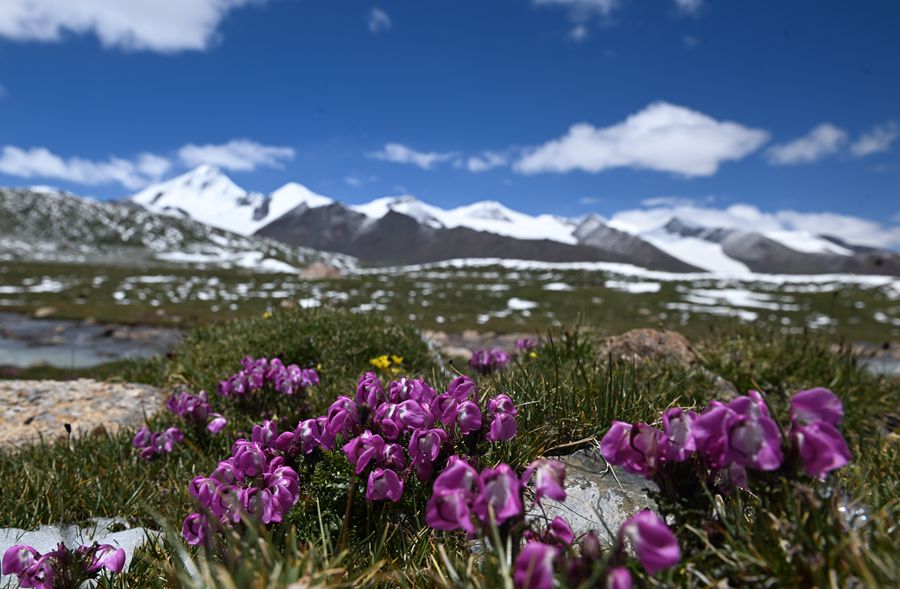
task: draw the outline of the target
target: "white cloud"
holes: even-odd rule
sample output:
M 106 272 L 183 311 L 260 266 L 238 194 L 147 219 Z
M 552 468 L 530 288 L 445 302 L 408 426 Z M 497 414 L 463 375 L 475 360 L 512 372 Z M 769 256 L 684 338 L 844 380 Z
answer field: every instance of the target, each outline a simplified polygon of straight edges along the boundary
M 676 7 L 679 12 L 686 14 L 695 14 L 699 12 L 703 5 L 703 0 L 675 0 Z
M 357 188 L 363 186 L 363 180 L 355 176 L 346 176 L 343 181 L 350 186 Z
M 155 154 L 143 153 L 133 160 L 111 157 L 104 161 L 95 161 L 76 157 L 63 158 L 42 147 L 24 149 L 13 146 L 4 146 L 0 152 L 0 173 L 23 178 L 49 178 L 87 185 L 117 183 L 128 189 L 137 189 L 161 178 L 171 167 L 171 161 Z
M 799 231 L 815 235 L 831 235 L 845 240 L 850 243 L 886 248 L 900 248 L 900 225 L 883 225 L 877 222 L 852 216 L 823 212 L 808 213 L 791 210 L 781 210 L 773 212 L 764 212 L 755 206 L 746 204 L 735 204 L 723 209 L 699 206 L 688 202 L 682 203 L 673 201 L 667 205 L 621 211 L 615 214 L 610 221 L 611 226 L 634 233 L 651 230 L 662 226 L 675 216 L 704 226 L 732 228 L 762 232 Z
M 573 17 L 577 20 L 585 20 L 593 15 L 605 16 L 609 16 L 619 4 L 619 0 L 534 0 L 534 4 L 539 5 L 554 5 L 568 7 L 572 12 Z
M 822 123 L 814 128 L 807 134 L 792 141 L 771 147 L 766 153 L 769 162 L 776 165 L 792 165 L 810 163 L 817 161 L 840 150 L 847 140 L 847 133 L 843 130 L 830 123 Z
M 891 121 L 885 124 L 877 126 L 857 139 L 850 147 L 851 154 L 855 157 L 864 157 L 873 154 L 888 151 L 893 143 L 900 135 L 900 129 L 895 121 Z
M 571 40 L 577 43 L 583 41 L 587 38 L 589 34 L 589 30 L 585 24 L 576 24 L 569 32 L 569 36 Z
M 726 161 L 739 160 L 758 149 L 769 138 L 766 131 L 749 128 L 733 122 L 718 121 L 702 113 L 683 107 L 657 101 L 622 122 L 605 128 L 598 128 L 584 122 L 572 126 L 567 134 L 528 151 L 514 166 L 517 171 L 527 174 L 580 170 L 594 173 L 613 168 L 626 167 L 668 172 L 688 176 L 711 176 Z
M 7 88 L 2 84 L 0 84 L 0 98 L 2 98 L 6 97 L 9 93 Z
M 599 204 L 603 199 L 599 197 L 593 197 L 590 196 L 586 197 L 582 197 L 578 200 L 579 204 L 588 206 L 591 205 Z
M 284 161 L 293 159 L 295 154 L 293 148 L 281 146 L 268 146 L 246 139 L 236 139 L 223 144 L 208 144 L 202 145 L 188 144 L 182 147 L 178 152 L 179 157 L 186 166 L 193 167 L 204 164 L 214 165 L 224 169 L 240 172 L 252 171 L 260 167 L 267 167 L 276 168 L 281 167 Z
M 657 197 L 647 198 L 641 201 L 641 205 L 645 207 L 687 207 L 696 205 L 696 200 L 692 198 L 679 197 L 673 196 L 661 196 Z
M 0 36 L 19 41 L 62 41 L 67 33 L 96 35 L 103 46 L 127 49 L 166 52 L 207 49 L 217 38 L 219 26 L 228 13 L 236 8 L 250 4 L 261 4 L 267 0 L 3 0 L 0 4 Z
M 377 7 L 370 10 L 367 17 L 368 29 L 373 33 L 379 33 L 389 31 L 392 27 L 392 21 L 388 13 Z
M 426 170 L 432 169 L 437 164 L 453 159 L 456 155 L 455 153 L 421 152 L 401 144 L 397 143 L 386 143 L 382 150 L 365 154 L 370 158 L 389 162 L 414 165 Z
M 491 151 L 484 151 L 481 155 L 468 157 L 465 165 L 468 170 L 475 173 L 488 171 L 495 168 L 504 166 L 508 164 L 508 157 L 503 153 Z

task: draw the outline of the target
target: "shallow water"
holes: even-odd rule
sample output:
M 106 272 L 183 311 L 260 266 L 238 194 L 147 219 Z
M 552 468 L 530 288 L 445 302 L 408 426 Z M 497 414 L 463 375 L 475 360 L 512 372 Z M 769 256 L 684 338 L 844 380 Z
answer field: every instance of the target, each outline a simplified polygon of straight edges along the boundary
M 116 360 L 157 355 L 171 350 L 180 338 L 180 331 L 173 329 L 102 324 L 53 319 L 36 319 L 19 314 L 0 313 L 0 366 L 26 367 L 38 365 L 46 365 L 63 368 L 85 368 Z

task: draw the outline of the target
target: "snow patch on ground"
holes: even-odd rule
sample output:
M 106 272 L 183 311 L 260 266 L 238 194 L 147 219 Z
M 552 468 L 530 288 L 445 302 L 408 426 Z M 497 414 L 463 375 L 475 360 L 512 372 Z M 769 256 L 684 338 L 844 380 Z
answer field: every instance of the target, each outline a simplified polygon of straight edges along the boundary
M 641 282 L 618 280 L 608 280 L 603 284 L 607 288 L 613 290 L 638 294 L 641 293 L 657 293 L 661 288 L 661 283 L 657 282 Z

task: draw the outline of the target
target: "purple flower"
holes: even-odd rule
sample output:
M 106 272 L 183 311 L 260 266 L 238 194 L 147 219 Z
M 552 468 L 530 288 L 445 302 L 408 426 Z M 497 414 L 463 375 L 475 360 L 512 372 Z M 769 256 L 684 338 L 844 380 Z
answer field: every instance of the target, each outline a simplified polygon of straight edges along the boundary
M 278 437 L 277 425 L 271 420 L 264 420 L 262 424 L 254 425 L 251 431 L 251 441 L 258 444 L 263 448 L 270 448 Z
M 399 471 L 406 467 L 406 455 L 403 448 L 400 444 L 392 443 L 385 443 L 380 459 L 380 463 L 384 466 L 393 470 Z
M 447 391 L 448 394 L 459 402 L 469 399 L 477 401 L 477 394 L 478 390 L 475 382 L 470 376 L 462 375 L 454 379 L 450 384 Z
M 12 574 L 19 575 L 27 569 L 35 564 L 36 560 L 40 555 L 33 547 L 25 545 L 13 545 L 4 552 L 2 559 L 2 574 L 7 575 Z
M 521 486 L 518 478 L 509 466 L 505 464 L 501 464 L 496 467 L 484 469 L 477 478 L 478 493 L 473 510 L 482 522 L 487 524 L 493 514 L 493 519 L 500 525 L 509 519 L 520 515 L 523 511 L 521 496 Z
M 380 430 L 385 439 L 394 441 L 399 438 L 405 427 L 404 422 L 400 419 L 399 412 L 399 405 L 392 402 L 386 402 L 379 405 L 374 417 L 374 421 Z
M 227 425 L 227 419 L 219 413 L 212 413 L 213 419 L 208 423 L 207 428 L 208 431 L 214 434 L 221 432 Z
M 92 562 L 87 568 L 86 572 L 91 573 L 104 569 L 114 573 L 118 573 L 122 571 L 126 558 L 125 551 L 121 548 L 115 548 L 113 545 L 103 544 L 91 547 L 92 557 Z
M 449 393 L 445 393 L 436 397 L 431 406 L 432 415 L 444 425 L 448 426 L 455 421 L 460 401 L 453 395 Z
M 517 430 L 517 426 L 515 416 L 511 414 L 501 414 L 499 413 L 494 415 L 488 432 L 486 436 L 487 440 L 492 442 L 509 440 L 515 437 Z
M 343 450 L 348 460 L 355 468 L 355 474 L 360 475 L 373 459 L 379 459 L 383 454 L 385 443 L 382 437 L 376 434 L 372 434 L 368 429 L 365 432 L 344 445 Z
M 132 442 L 132 446 L 136 448 L 142 448 L 146 447 L 150 444 L 151 436 L 151 432 L 148 427 L 145 425 L 138 430 L 133 438 Z
M 431 528 L 448 531 L 462 529 L 470 533 L 475 533 L 475 528 L 472 521 L 470 507 L 470 497 L 463 489 L 440 490 L 436 489 L 427 502 L 426 507 L 426 522 Z
M 780 432 L 776 423 L 769 417 L 768 410 L 761 396 L 752 390 L 748 396 L 739 397 L 726 405 L 713 401 L 701 415 L 694 421 L 692 430 L 697 450 L 703 452 L 713 468 L 726 468 L 735 462 L 747 467 L 763 470 L 776 470 L 782 461 Z
M 166 403 L 166 407 L 169 411 L 186 419 L 186 420 L 205 423 L 210 412 L 211 408 L 205 391 L 201 391 L 198 395 L 193 395 L 187 392 L 181 392 L 171 397 Z
M 482 425 L 482 417 L 481 412 L 477 404 L 472 401 L 464 401 L 458 405 L 456 420 L 460 430 L 464 435 L 481 429 Z
M 566 493 L 564 485 L 566 470 L 565 464 L 559 461 L 551 460 L 535 460 L 524 472 L 521 482 L 525 485 L 533 479 L 535 490 L 535 503 L 540 504 L 542 498 L 546 496 L 557 501 L 565 501 Z
M 517 351 L 522 352 L 528 352 L 538 347 L 539 345 L 539 341 L 531 338 L 524 338 L 522 339 L 517 339 L 515 342 L 515 347 Z
M 474 497 L 475 490 L 478 478 L 478 473 L 473 467 L 457 456 L 451 456 L 448 460 L 447 465 L 434 481 L 433 488 L 434 492 L 456 490 L 461 490 L 468 496 Z
M 574 540 L 574 533 L 565 519 L 560 516 L 558 516 L 549 523 L 547 530 L 547 537 L 557 543 L 568 546 L 572 544 Z
M 343 396 L 339 396 L 332 404 L 329 408 L 327 415 L 328 420 L 326 429 L 330 434 L 335 435 L 352 430 L 358 423 L 359 419 L 357 406 L 349 397 Z
M 825 421 L 817 421 L 807 425 L 795 426 L 792 430 L 791 436 L 794 444 L 804 464 L 805 470 L 812 476 L 819 479 L 824 479 L 827 473 L 842 467 L 851 461 L 851 455 L 845 440 L 837 428 Z
M 401 422 L 410 430 L 424 428 L 429 428 L 433 425 L 434 419 L 430 412 L 417 401 L 411 399 L 401 402 L 398 406 L 397 415 Z
M 488 441 L 503 441 L 511 439 L 515 437 L 517 428 L 515 416 L 517 415 L 517 409 L 509 396 L 504 394 L 500 394 L 490 400 L 488 406 L 488 413 L 491 424 L 488 433 L 486 437 Z
M 437 428 L 428 430 L 422 429 L 418 429 L 414 430 L 409 442 L 408 449 L 409 454 L 412 459 L 414 464 L 433 463 L 437 458 L 440 452 L 442 444 L 447 440 L 447 434 L 442 429 Z
M 377 408 L 379 404 L 385 400 L 385 396 L 382 383 L 378 377 L 374 372 L 368 371 L 359 379 L 357 388 L 356 399 L 356 404 L 360 406 L 364 405 L 373 410 Z
M 196 546 L 206 542 L 209 536 L 209 525 L 205 516 L 199 513 L 191 513 L 185 519 L 182 526 L 182 534 L 189 545 Z
M 674 565 L 680 560 L 681 552 L 674 534 L 656 514 L 646 509 L 639 512 L 624 522 L 620 530 L 620 536 L 630 540 L 637 556 L 642 565 L 651 575 L 661 570 Z
M 390 469 L 384 469 L 376 467 L 369 475 L 367 484 L 366 499 L 370 501 L 377 501 L 388 499 L 396 503 L 401 499 L 404 486 L 397 473 Z
M 665 459 L 677 462 L 685 461 L 696 449 L 696 443 L 693 436 L 693 423 L 698 416 L 695 412 L 676 407 L 667 410 L 662 414 L 663 428 L 665 435 L 665 441 L 663 445 L 663 455 Z
M 474 352 L 470 360 L 470 367 L 477 372 L 481 374 L 485 374 L 505 368 L 510 361 L 510 355 L 500 348 L 494 348 L 490 351 L 484 350 L 478 350 Z
M 514 569 L 514 581 L 516 589 L 549 589 L 553 588 L 554 572 L 554 562 L 559 552 L 558 547 L 536 541 L 532 541 L 527 543 L 515 560 Z
M 817 422 L 823 422 L 836 427 L 841 421 L 843 417 L 843 407 L 840 399 L 829 390 L 824 388 L 817 388 L 809 390 L 799 391 L 793 395 L 790 402 L 792 423 L 796 425 L 805 425 Z
M 413 400 L 423 404 L 429 404 L 436 398 L 436 391 L 431 387 L 422 379 L 410 379 L 405 377 L 398 380 L 391 382 L 389 386 L 388 400 L 394 403 L 400 403 L 407 400 Z
M 411 388 L 409 392 L 409 398 L 423 404 L 431 404 L 437 396 L 437 392 L 423 379 L 415 379 L 411 381 Z
M 233 464 L 236 470 L 247 477 L 253 477 L 262 473 L 266 465 L 266 457 L 262 448 L 257 442 L 250 442 L 242 439 L 236 441 L 233 446 L 232 452 L 233 456 Z
M 601 455 L 612 465 L 620 466 L 629 472 L 647 477 L 653 476 L 658 468 L 661 456 L 661 450 L 660 445 L 664 438 L 663 432 L 642 423 L 633 425 L 619 421 L 614 421 L 610 429 L 601 440 Z
M 632 589 L 632 578 L 628 569 L 620 566 L 609 568 L 607 575 L 605 589 Z

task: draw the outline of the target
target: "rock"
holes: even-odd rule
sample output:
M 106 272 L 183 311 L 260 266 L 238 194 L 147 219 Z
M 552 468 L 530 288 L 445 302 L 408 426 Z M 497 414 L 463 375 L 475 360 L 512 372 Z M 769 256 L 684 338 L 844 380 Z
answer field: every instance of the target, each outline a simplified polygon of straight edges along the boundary
M 696 363 L 698 358 L 687 339 L 679 333 L 673 331 L 643 328 L 629 331 L 623 334 L 608 338 L 601 347 L 601 356 L 610 356 L 618 360 L 643 362 L 648 361 L 666 361 L 684 367 L 688 367 Z
M 145 415 L 152 415 L 160 409 L 163 401 L 163 391 L 149 385 L 108 382 L 100 382 L 88 379 L 79 379 L 73 381 L 29 380 L 14 380 L 0 381 L 0 407 L 4 408 L 0 416 L 0 447 L 10 444 L 19 445 L 36 439 L 40 434 L 48 441 L 68 435 L 64 428 L 64 423 L 71 423 L 74 435 L 113 433 L 120 427 L 133 427 L 142 424 Z
M 448 346 L 441 349 L 443 355 L 449 358 L 461 359 L 467 362 L 471 359 L 473 353 L 470 349 L 458 346 Z
M 342 274 L 338 268 L 320 262 L 316 262 L 300 271 L 300 276 L 307 279 L 329 279 L 340 278 Z
M 75 525 L 63 526 L 40 526 L 37 530 L 27 531 L 15 528 L 0 529 L 0 555 L 10 547 L 19 544 L 30 545 L 42 554 L 54 549 L 61 542 L 71 549 L 83 545 L 89 545 L 96 541 L 101 544 L 109 544 L 125 551 L 126 557 L 123 572 L 130 566 L 135 550 L 143 544 L 148 537 L 156 538 L 160 536 L 160 532 L 143 528 L 129 528 L 126 521 L 120 518 L 95 518 L 92 526 L 84 528 Z M 15 575 L 2 575 L 0 579 L 0 587 L 15 587 Z M 126 529 L 119 531 L 111 531 L 122 527 Z
M 52 315 L 56 313 L 57 309 L 51 306 L 44 306 L 38 308 L 33 311 L 32 316 L 35 318 L 44 318 Z
M 564 457 L 554 458 L 566 464 L 567 469 L 565 485 L 567 497 L 564 503 L 545 498 L 540 506 L 536 506 L 528 512 L 527 517 L 549 521 L 561 515 L 570 525 L 576 536 L 594 530 L 600 539 L 612 544 L 620 527 L 628 517 L 645 508 L 656 510 L 656 505 L 649 494 L 658 490 L 656 483 L 644 478 L 607 465 L 597 449 L 591 448 Z

